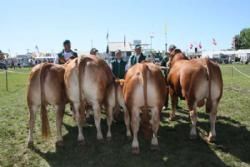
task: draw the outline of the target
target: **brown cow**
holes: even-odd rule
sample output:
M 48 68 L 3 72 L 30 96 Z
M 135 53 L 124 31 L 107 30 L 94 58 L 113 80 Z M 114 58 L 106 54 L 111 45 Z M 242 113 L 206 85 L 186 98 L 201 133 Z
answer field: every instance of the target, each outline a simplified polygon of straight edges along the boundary
M 131 118 L 131 124 L 133 135 L 132 149 L 132 153 L 137 154 L 140 152 L 137 134 L 139 130 L 140 118 L 141 113 L 141 122 L 142 127 L 146 133 L 150 131 L 152 136 L 152 130 L 153 134 L 151 142 L 153 148 L 158 146 L 158 142 L 157 135 L 158 130 L 160 121 L 160 113 L 164 105 L 166 88 L 163 75 L 162 74 L 160 68 L 152 63 L 148 63 L 144 62 L 145 63 L 139 63 L 133 66 L 128 70 L 124 81 L 123 90 L 123 94 L 126 106 L 130 114 Z M 125 113 L 125 117 L 129 117 L 129 115 Z
M 109 139 L 111 136 L 111 131 L 110 129 L 113 117 L 113 112 L 114 108 L 117 108 L 118 103 L 124 107 L 124 110 L 126 110 L 124 106 L 125 106 L 121 99 L 122 97 L 121 92 L 115 83 L 115 79 L 113 75 L 111 70 L 105 61 L 93 55 L 88 56 L 80 57 L 73 60 L 69 62 L 65 70 L 65 74 L 64 78 L 66 87 L 66 91 L 69 99 L 73 106 L 73 110 L 76 115 L 76 118 L 78 126 L 78 142 L 84 142 L 84 137 L 82 131 L 82 125 L 85 118 L 85 113 L 86 105 L 91 105 L 94 111 L 94 115 L 95 123 L 97 131 L 97 139 L 103 139 L 100 125 L 101 117 L 101 109 L 103 105 L 108 111 L 107 112 L 108 131 L 107 136 Z M 129 122 L 126 123 L 129 124 Z
M 35 113 L 41 105 L 41 113 L 42 135 L 46 138 L 50 132 L 49 128 L 49 124 L 46 107 L 48 104 L 56 106 L 56 117 L 57 139 L 57 144 L 61 145 L 63 140 L 62 136 L 61 129 L 65 105 L 67 102 L 64 83 L 64 68 L 62 65 L 58 65 L 50 63 L 42 63 L 32 68 L 29 79 L 28 91 L 27 96 L 27 100 L 29 111 L 30 118 L 29 119 L 29 129 L 28 146 L 33 146 L 33 131 L 35 123 Z
M 172 103 L 172 112 L 170 115 L 170 119 L 173 119 L 175 116 L 176 107 L 178 96 L 185 98 L 188 106 L 192 125 L 190 133 L 190 138 L 196 138 L 197 134 L 196 129 L 197 116 L 196 107 L 200 107 L 204 105 L 206 99 L 206 112 L 211 114 L 210 115 L 211 130 L 209 134 L 208 140 L 211 141 L 215 140 L 216 133 L 215 128 L 216 117 L 218 104 L 222 96 L 223 83 L 222 78 L 221 70 L 217 64 L 207 59 L 196 59 L 188 60 L 181 52 L 177 50 L 177 52 L 170 55 L 169 63 L 170 69 L 167 80 L 170 88 L 170 92 Z

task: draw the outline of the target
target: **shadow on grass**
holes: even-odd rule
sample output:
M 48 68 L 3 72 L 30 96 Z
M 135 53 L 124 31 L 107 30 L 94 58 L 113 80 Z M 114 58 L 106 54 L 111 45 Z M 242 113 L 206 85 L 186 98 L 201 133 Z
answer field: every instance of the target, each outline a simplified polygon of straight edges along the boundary
M 238 122 L 227 117 L 218 116 L 217 129 L 217 141 L 213 144 L 209 144 L 200 137 L 196 140 L 192 141 L 188 138 L 190 128 L 189 119 L 187 115 L 187 112 L 183 110 L 179 112 L 177 121 L 174 126 L 167 126 L 173 123 L 165 122 L 159 131 L 159 137 L 160 151 L 150 151 L 150 141 L 145 141 L 142 135 L 140 135 L 139 139 L 141 150 L 140 155 L 131 155 L 131 140 L 127 139 L 125 135 L 125 126 L 122 122 L 114 123 L 112 127 L 113 137 L 111 141 L 104 140 L 103 142 L 97 141 L 95 127 L 88 127 L 83 130 L 85 135 L 86 143 L 84 146 L 79 146 L 76 141 L 77 135 L 77 127 L 68 126 L 66 123 L 65 126 L 68 132 L 64 137 L 65 146 L 53 152 L 42 152 L 38 149 L 35 148 L 34 151 L 47 161 L 49 165 L 55 167 L 60 166 L 119 166 L 123 167 L 132 166 L 140 167 L 141 166 L 209 166 L 228 166 L 216 155 L 215 150 L 223 153 L 227 153 L 232 155 L 244 162 L 249 163 L 250 161 L 250 132 Z M 209 131 L 209 124 L 207 121 L 198 123 L 199 131 Z M 103 131 L 105 135 L 107 128 L 106 121 L 102 121 Z M 204 113 L 199 113 L 199 118 L 208 119 L 208 115 Z

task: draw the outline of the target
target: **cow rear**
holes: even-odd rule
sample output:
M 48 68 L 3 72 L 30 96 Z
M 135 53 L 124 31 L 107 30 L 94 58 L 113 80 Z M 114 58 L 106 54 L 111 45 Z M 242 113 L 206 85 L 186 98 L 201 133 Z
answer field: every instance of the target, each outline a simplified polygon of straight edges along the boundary
M 139 130 L 140 123 L 141 123 L 141 127 L 144 133 L 145 137 L 152 137 L 151 143 L 153 147 L 158 146 L 157 134 L 159 126 L 160 118 L 160 113 L 165 101 L 165 89 L 164 78 L 159 68 L 155 65 L 151 63 L 139 63 L 130 68 L 126 74 L 123 89 L 124 98 L 126 105 L 131 117 L 131 125 L 133 133 L 132 152 L 135 153 L 139 153 L 139 145 L 138 141 L 137 134 Z

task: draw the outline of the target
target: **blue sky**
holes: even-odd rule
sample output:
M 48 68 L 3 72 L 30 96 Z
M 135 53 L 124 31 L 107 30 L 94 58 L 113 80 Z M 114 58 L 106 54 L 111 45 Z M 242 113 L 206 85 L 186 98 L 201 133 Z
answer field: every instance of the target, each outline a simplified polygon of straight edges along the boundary
M 53 51 L 57 52 L 62 49 L 62 42 L 66 39 L 70 39 L 74 48 L 84 51 L 90 50 L 91 44 L 91 40 L 93 40 L 93 45 L 101 51 L 105 51 L 106 45 L 106 34 L 109 29 L 109 37 L 110 41 L 123 41 L 124 35 L 126 35 L 126 41 L 131 42 L 135 39 L 141 39 L 143 42 L 150 43 L 150 33 L 154 32 L 153 47 L 157 49 L 164 49 L 165 38 L 164 31 L 165 23 L 167 26 L 167 39 L 168 43 L 173 43 L 185 51 L 191 43 L 197 43 L 201 42 L 204 50 L 217 49 L 225 49 L 231 47 L 232 38 L 235 34 L 239 33 L 242 28 L 250 27 L 250 12 L 249 8 L 250 4 L 250 0 L 151 0 L 106 0 L 108 1 L 94 0 L 88 1 L 80 0 L 1 0 L 0 31 L 0 49 L 6 53 L 10 49 L 11 53 L 25 53 L 27 49 L 34 50 L 37 44 L 41 51 Z M 212 44 L 212 38 L 215 38 L 218 44 L 215 48 Z

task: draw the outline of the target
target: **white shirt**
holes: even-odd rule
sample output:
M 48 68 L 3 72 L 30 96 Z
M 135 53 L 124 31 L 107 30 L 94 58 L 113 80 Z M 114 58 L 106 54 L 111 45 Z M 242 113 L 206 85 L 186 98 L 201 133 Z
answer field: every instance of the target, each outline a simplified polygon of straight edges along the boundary
M 126 71 L 132 66 L 131 63 L 131 57 L 133 56 L 132 54 L 129 58 L 128 62 L 125 69 Z M 135 55 L 136 57 L 136 63 L 140 62 L 139 61 L 139 58 L 141 54 L 137 55 Z
M 63 52 L 64 58 L 66 61 L 70 59 L 70 56 L 71 58 L 73 56 L 73 52 L 67 52 L 65 51 Z

